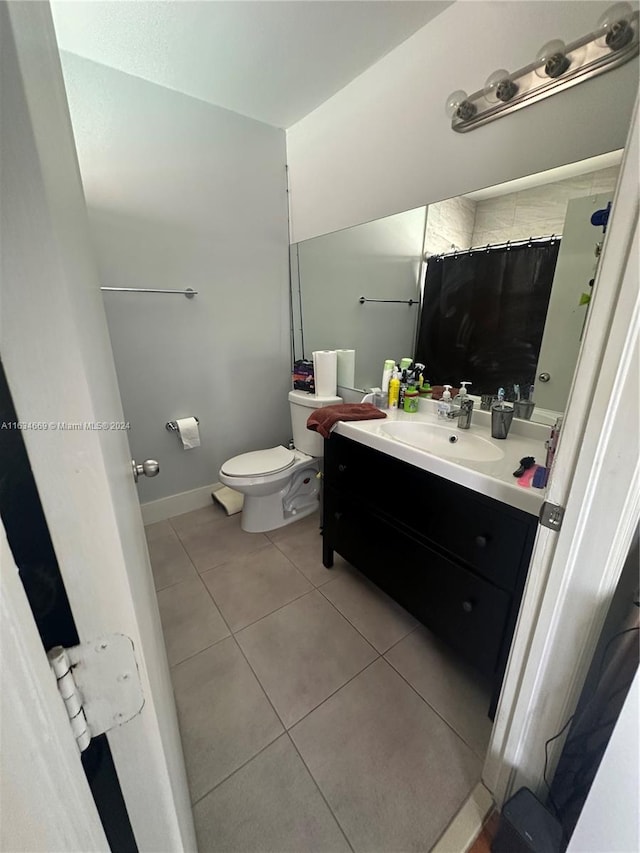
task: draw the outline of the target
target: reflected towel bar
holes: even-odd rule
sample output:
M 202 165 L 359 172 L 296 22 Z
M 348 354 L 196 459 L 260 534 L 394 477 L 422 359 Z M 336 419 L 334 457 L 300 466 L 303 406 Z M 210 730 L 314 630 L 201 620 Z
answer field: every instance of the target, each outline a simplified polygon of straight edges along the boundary
M 362 295 L 359 300 L 359 304 L 363 304 L 367 302 L 384 303 L 409 304 L 407 305 L 411 306 L 414 304 L 418 304 L 418 300 L 409 299 L 409 300 L 378 299 L 367 298 Z
M 182 290 L 158 289 L 137 288 L 117 287 L 101 287 L 100 291 L 119 292 L 152 293 L 156 293 L 179 294 L 183 295 L 188 299 L 192 299 L 199 292 L 189 288 Z

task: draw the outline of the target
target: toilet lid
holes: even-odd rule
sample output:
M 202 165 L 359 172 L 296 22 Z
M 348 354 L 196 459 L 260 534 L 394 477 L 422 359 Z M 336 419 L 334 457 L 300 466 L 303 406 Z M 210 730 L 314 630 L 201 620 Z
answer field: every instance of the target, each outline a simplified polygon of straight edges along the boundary
M 251 477 L 276 473 L 286 469 L 293 464 L 295 457 L 293 452 L 282 446 L 245 453 L 232 458 L 222 465 L 222 473 L 234 477 Z

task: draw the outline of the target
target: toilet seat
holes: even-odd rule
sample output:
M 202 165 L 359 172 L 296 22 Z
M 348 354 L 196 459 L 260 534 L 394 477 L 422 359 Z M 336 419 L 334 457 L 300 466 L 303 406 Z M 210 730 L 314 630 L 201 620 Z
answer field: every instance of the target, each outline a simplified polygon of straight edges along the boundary
M 278 473 L 289 468 L 295 463 L 295 453 L 281 445 L 273 448 L 245 453 L 234 457 L 224 463 L 221 472 L 229 477 L 258 477 Z

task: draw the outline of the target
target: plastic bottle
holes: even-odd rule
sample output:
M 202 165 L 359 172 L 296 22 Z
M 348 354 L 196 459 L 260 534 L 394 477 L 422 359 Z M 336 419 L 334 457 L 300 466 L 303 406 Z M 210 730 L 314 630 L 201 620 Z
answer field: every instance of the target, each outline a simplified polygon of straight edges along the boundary
M 420 396 L 427 397 L 431 397 L 432 393 L 432 389 L 429 379 L 423 379 L 423 383 L 419 390 Z
M 468 397 L 468 390 L 466 386 L 473 383 L 470 381 L 460 381 L 460 389 L 458 394 L 457 399 L 459 405 L 464 399 Z
M 408 386 L 407 371 L 406 369 L 402 370 L 401 382 L 399 391 L 398 408 L 403 411 L 404 405 L 404 401 L 406 390 Z
M 410 358 L 406 357 L 401 359 L 399 367 L 401 372 L 404 371 L 408 371 L 414 361 Z
M 395 362 L 391 359 L 386 359 L 384 364 L 381 387 L 382 392 L 388 394 L 389 387 L 389 383 L 392 376 L 395 365 Z
M 388 400 L 390 409 L 397 409 L 398 405 L 400 386 L 399 370 L 395 369 L 389 383 L 389 393 Z
M 449 413 L 452 409 L 451 395 L 450 390 L 452 386 L 445 383 L 442 398 L 437 405 L 437 416 L 441 419 L 447 419 Z
M 418 410 L 418 406 L 419 394 L 418 389 L 414 384 L 409 384 L 405 392 L 403 406 L 403 410 L 408 413 L 416 413 Z

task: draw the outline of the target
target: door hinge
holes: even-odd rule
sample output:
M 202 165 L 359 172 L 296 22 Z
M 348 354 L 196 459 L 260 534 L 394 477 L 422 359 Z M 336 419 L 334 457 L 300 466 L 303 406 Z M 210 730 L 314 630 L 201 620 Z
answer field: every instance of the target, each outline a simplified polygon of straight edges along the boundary
M 539 520 L 540 524 L 552 530 L 559 531 L 561 528 L 565 511 L 564 507 L 545 501 L 540 510 Z
M 129 721 L 139 714 L 145 704 L 132 640 L 121 634 L 113 634 L 90 642 L 67 648 L 60 646 L 52 648 L 47 655 L 66 709 L 79 750 L 83 752 L 89 745 L 91 739 Z

